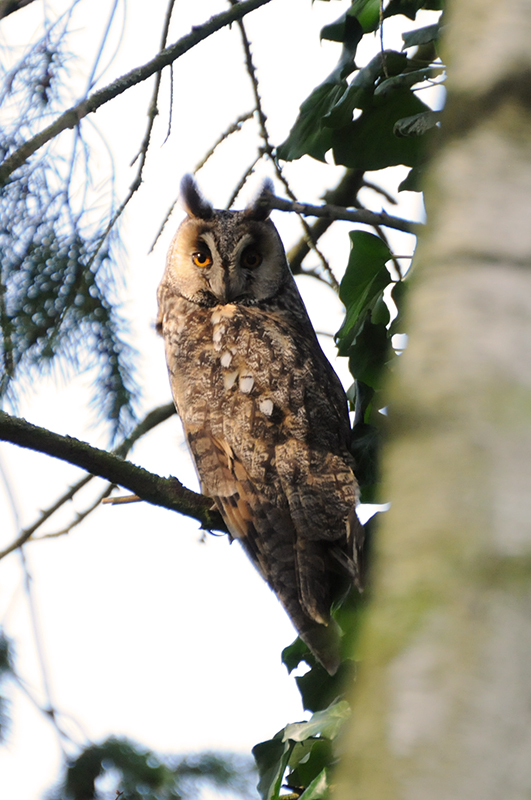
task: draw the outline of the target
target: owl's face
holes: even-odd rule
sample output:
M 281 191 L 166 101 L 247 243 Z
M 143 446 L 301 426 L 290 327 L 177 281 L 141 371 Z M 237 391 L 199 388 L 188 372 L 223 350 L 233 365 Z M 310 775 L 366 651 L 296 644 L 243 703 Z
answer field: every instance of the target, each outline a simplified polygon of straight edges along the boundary
M 272 222 L 268 219 L 269 211 L 260 202 L 265 192 L 270 191 L 270 185 L 266 184 L 260 196 L 244 211 L 229 211 L 215 210 L 200 194 L 192 177 L 186 176 L 182 184 L 182 197 L 188 215 L 179 228 L 171 244 L 167 259 L 166 280 L 176 292 L 192 302 L 205 306 L 233 303 L 251 306 L 275 296 L 278 291 L 291 277 L 280 238 Z

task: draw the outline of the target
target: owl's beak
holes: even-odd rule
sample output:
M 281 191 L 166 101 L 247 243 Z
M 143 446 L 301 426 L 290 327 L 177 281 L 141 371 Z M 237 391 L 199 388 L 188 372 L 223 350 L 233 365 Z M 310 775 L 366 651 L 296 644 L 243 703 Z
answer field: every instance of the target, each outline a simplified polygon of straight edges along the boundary
M 237 297 L 241 295 L 244 289 L 240 276 L 226 267 L 218 266 L 213 268 L 209 276 L 210 291 L 221 304 L 225 304 L 233 302 Z

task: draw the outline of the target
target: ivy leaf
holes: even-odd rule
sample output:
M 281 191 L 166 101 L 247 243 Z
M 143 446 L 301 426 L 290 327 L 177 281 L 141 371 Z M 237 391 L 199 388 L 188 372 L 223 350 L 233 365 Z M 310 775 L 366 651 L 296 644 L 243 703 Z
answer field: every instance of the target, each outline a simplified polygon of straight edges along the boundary
M 409 90 L 401 89 L 384 98 L 374 98 L 373 106 L 365 109 L 357 120 L 339 129 L 334 130 L 332 139 L 335 162 L 354 169 L 377 170 L 396 165 L 416 166 L 422 159 L 424 148 L 424 141 L 418 138 L 398 138 L 394 132 L 394 126 L 398 120 L 432 110 Z
M 283 740 L 280 732 L 273 739 L 257 744 L 252 750 L 260 777 L 257 788 L 263 800 L 271 800 L 278 798 L 283 778 L 293 746 L 290 742 Z
M 300 107 L 298 117 L 286 141 L 277 148 L 277 156 L 286 161 L 295 160 L 307 154 L 320 161 L 324 161 L 326 152 L 332 147 L 331 131 L 322 125 L 323 119 L 337 103 L 347 89 L 346 77 L 356 68 L 354 60 L 357 47 L 363 35 L 363 30 L 355 17 L 349 16 L 343 22 L 342 35 L 343 46 L 341 56 L 335 69 L 321 85 L 316 88 Z
M 314 713 L 309 721 L 290 724 L 285 727 L 283 733 L 282 737 L 285 742 L 289 740 L 300 742 L 312 737 L 319 736 L 323 736 L 329 739 L 334 739 L 338 734 L 345 720 L 348 719 L 351 713 L 350 707 L 347 701 L 342 700 L 332 704 L 326 709 Z
M 346 316 L 344 324 L 336 335 L 340 355 L 348 355 L 348 349 L 362 324 L 367 313 L 372 310 L 385 288 L 390 283 L 391 277 L 384 264 L 392 257 L 388 246 L 378 237 L 364 231 L 354 231 L 349 234 L 351 242 L 351 249 L 346 271 L 340 285 L 339 295 L 346 308 Z
M 317 87 L 305 101 L 300 105 L 299 115 L 287 139 L 277 149 L 277 156 L 284 161 L 293 161 L 307 154 L 320 161 L 324 161 L 326 152 L 332 148 L 332 131 L 321 124 L 323 118 L 334 106 L 345 92 L 347 85 L 346 80 L 339 83 L 333 82 L 326 82 Z
M 380 0 L 354 0 L 351 9 L 351 13 L 357 17 L 365 33 L 371 32 L 377 29 L 380 18 Z
M 409 172 L 405 179 L 399 184 L 398 189 L 399 192 L 406 191 L 412 191 L 419 192 L 423 190 L 422 182 L 423 172 L 424 172 L 422 167 L 414 167 Z
M 308 786 L 301 797 L 305 800 L 323 800 L 329 796 L 330 787 L 327 775 L 327 770 L 323 769 L 322 771 Z
M 355 108 L 365 109 L 371 107 L 373 95 L 378 81 L 384 74 L 384 63 L 387 74 L 398 74 L 407 66 L 407 59 L 404 54 L 386 50 L 383 54 L 379 53 L 364 67 L 357 72 L 346 91 L 325 117 L 324 124 L 330 127 L 342 127 L 352 122 L 352 116 Z
M 335 761 L 330 739 L 321 739 L 308 739 L 301 743 L 296 744 L 289 762 L 290 771 L 286 781 L 286 785 L 296 790 L 305 787 L 309 788 L 313 781 L 328 767 Z
M 443 10 L 445 0 L 390 0 L 389 4 L 384 11 L 384 19 L 394 15 L 402 14 L 410 19 L 414 20 L 419 9 L 434 10 Z
M 358 380 L 374 388 L 378 388 L 382 371 L 388 357 L 390 339 L 388 330 L 385 325 L 372 323 L 370 312 L 364 318 L 363 323 L 356 336 L 354 341 L 349 350 L 349 368 L 353 376 Z
M 404 42 L 404 49 L 429 43 L 438 39 L 440 34 L 440 24 L 436 23 L 416 30 L 403 33 L 402 38 Z

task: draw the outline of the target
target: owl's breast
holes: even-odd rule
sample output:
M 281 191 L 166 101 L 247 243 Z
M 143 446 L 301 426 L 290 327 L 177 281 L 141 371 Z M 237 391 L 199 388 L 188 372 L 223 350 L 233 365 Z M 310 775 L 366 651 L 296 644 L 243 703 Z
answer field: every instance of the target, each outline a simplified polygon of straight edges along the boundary
M 283 326 L 255 308 L 229 304 L 206 308 L 181 303 L 179 308 L 172 308 L 171 318 L 179 317 L 179 325 L 169 325 L 165 335 L 168 366 L 175 400 L 185 426 L 193 428 L 207 424 L 214 435 L 227 435 L 227 429 L 251 432 L 255 436 L 268 435 L 275 429 L 277 438 L 282 437 L 284 425 L 289 411 L 291 435 L 298 415 L 304 416 L 303 401 L 299 378 L 305 371 L 304 357 L 298 352 L 292 336 Z M 302 419 L 301 436 L 306 427 Z

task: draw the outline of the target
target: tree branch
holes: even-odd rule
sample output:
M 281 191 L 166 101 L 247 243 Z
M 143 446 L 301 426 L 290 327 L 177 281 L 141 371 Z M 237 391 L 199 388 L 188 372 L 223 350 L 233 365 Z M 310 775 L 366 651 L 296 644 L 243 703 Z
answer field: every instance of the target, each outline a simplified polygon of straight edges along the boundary
M 343 207 L 352 205 L 355 200 L 364 180 L 364 172 L 360 170 L 351 170 L 347 169 L 338 184 L 333 188 L 326 191 L 322 197 L 327 204 L 332 203 Z M 288 261 L 293 274 L 307 273 L 301 266 L 311 249 L 306 235 L 297 242 L 290 250 L 288 254 Z M 322 217 L 310 226 L 310 234 L 313 242 L 318 242 L 335 220 Z
M 0 0 L 0 20 L 19 10 L 30 4 L 33 0 Z
M 136 68 L 67 110 L 50 125 L 23 144 L 0 165 L 0 186 L 5 184 L 12 172 L 25 163 L 33 153 L 64 130 L 75 127 L 81 119 L 133 86 L 142 82 L 172 63 L 199 43 L 229 24 L 271 1 L 269 0 L 245 0 L 226 11 L 212 17 L 202 25 L 194 27 L 191 32 L 160 52 L 157 56 L 142 66 Z
M 108 481 L 126 488 L 147 502 L 167 508 L 198 520 L 203 528 L 227 531 L 219 513 L 212 510 L 212 502 L 209 498 L 185 488 L 175 477 L 166 478 L 160 477 L 117 456 L 74 438 L 60 435 L 16 417 L 0 412 L 0 439 L 68 462 Z M 17 544 L 11 543 L 8 552 L 16 548 Z M 7 553 L 0 553 L 1 558 Z
M 333 220 L 345 220 L 374 226 L 384 226 L 399 230 L 416 235 L 424 228 L 423 224 L 388 215 L 384 210 L 379 214 L 366 209 L 352 210 L 343 207 L 332 205 L 317 206 L 284 200 L 270 194 L 264 202 L 271 209 L 294 212 L 306 216 L 320 217 Z

